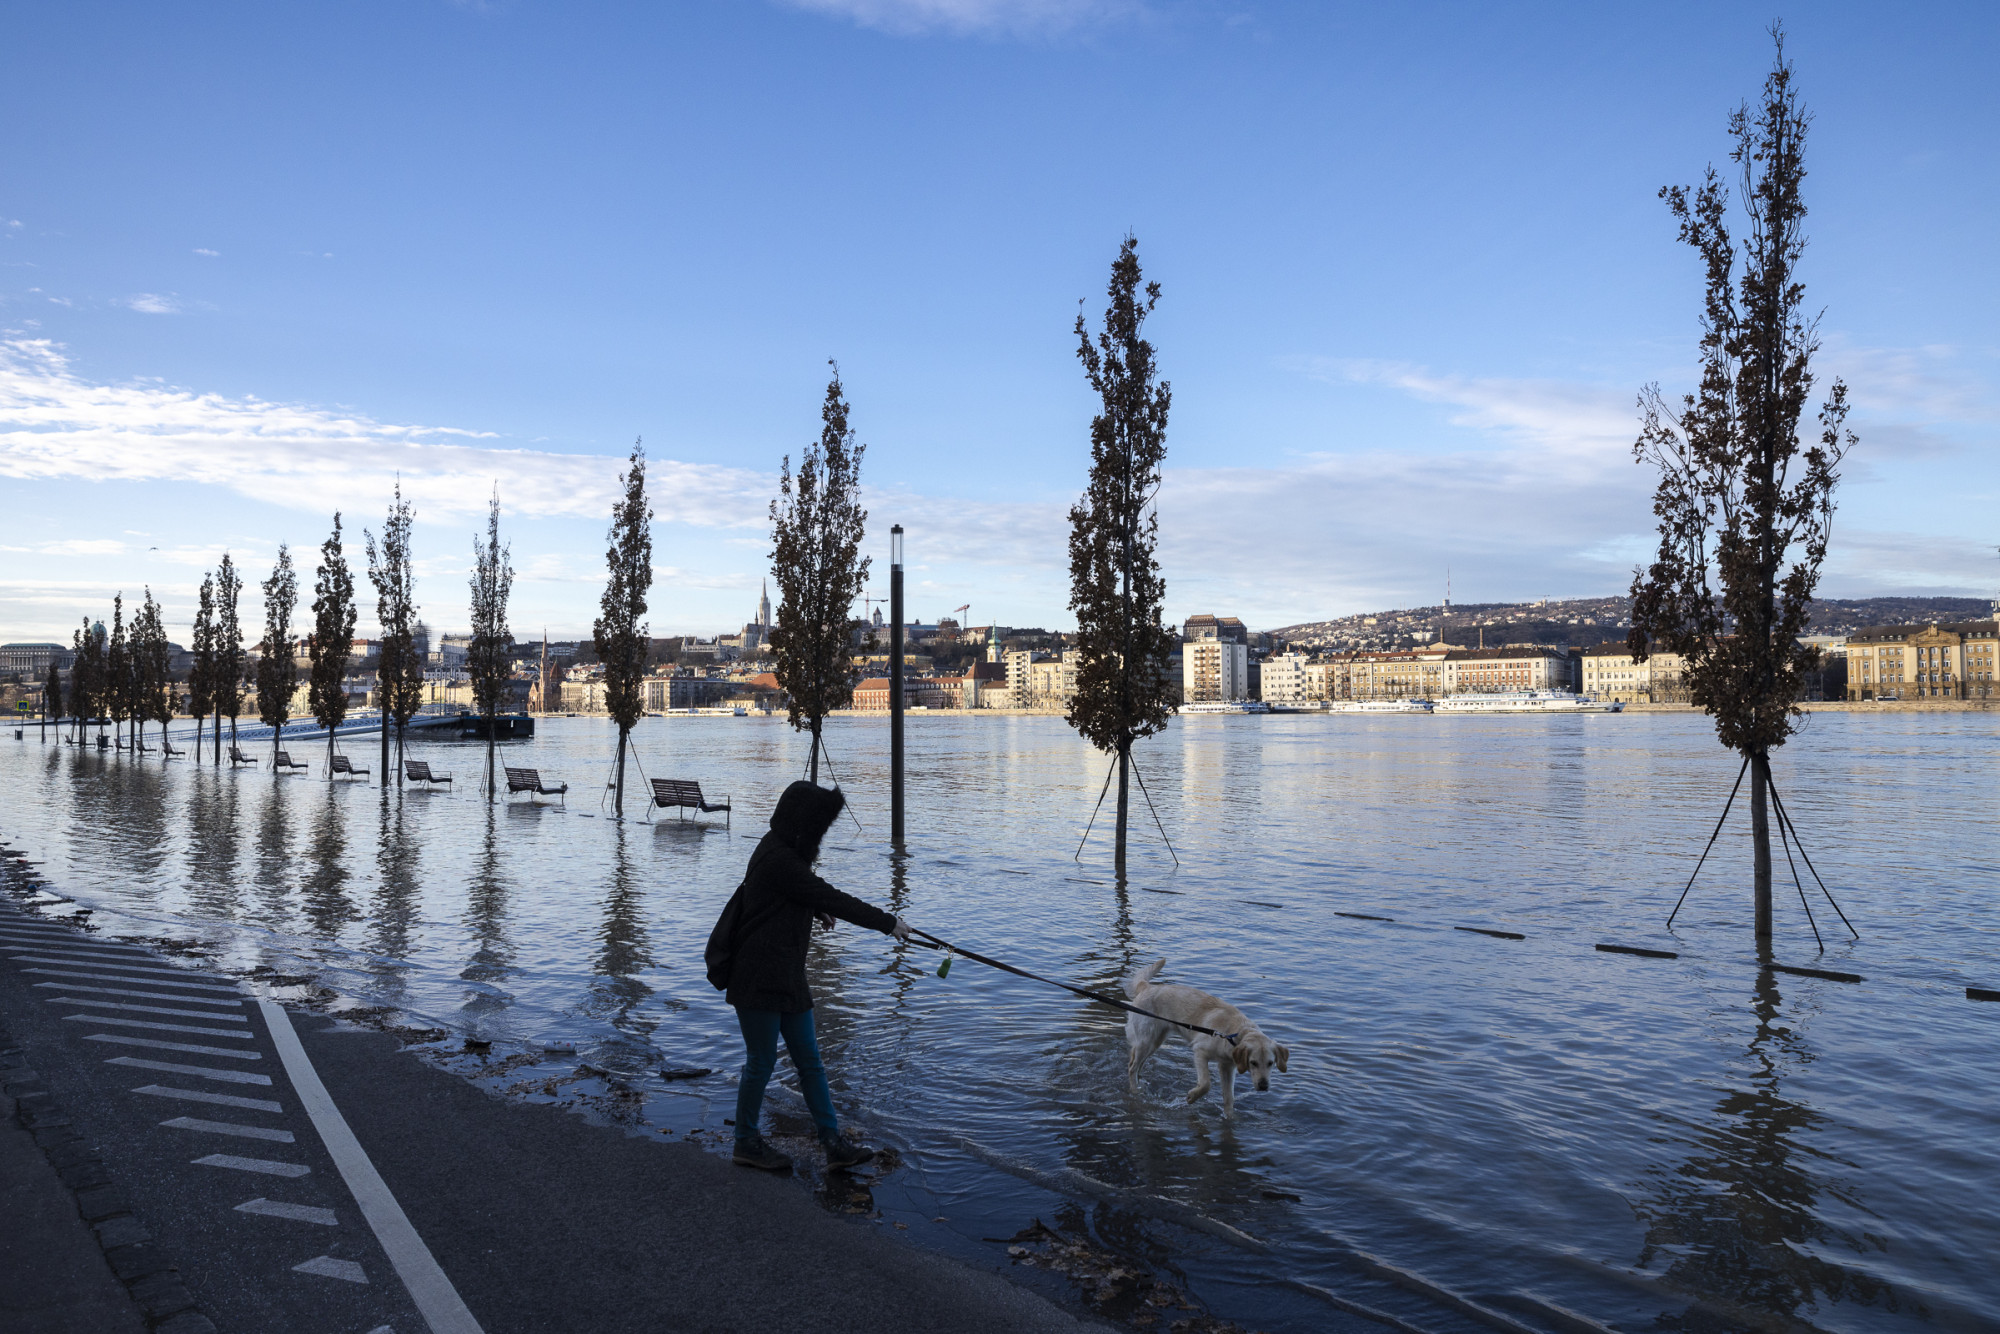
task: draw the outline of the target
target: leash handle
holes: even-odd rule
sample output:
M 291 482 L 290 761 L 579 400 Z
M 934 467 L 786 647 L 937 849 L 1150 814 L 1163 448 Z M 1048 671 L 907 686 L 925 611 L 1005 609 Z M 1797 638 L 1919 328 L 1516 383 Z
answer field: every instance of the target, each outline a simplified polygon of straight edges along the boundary
M 1039 975 L 953 944 L 912 926 L 910 936 L 921 938 L 918 942 L 927 948 L 947 951 L 946 970 L 953 954 L 960 955 L 1001 971 L 1060 988 L 1076 995 L 1110 1005 L 1116 1008 L 1206 1035 L 1222 1038 L 1233 1047 L 1239 1043 L 1240 1033 L 1222 1033 L 1207 1027 L 1173 1019 L 1141 1008 L 1105 994 Z

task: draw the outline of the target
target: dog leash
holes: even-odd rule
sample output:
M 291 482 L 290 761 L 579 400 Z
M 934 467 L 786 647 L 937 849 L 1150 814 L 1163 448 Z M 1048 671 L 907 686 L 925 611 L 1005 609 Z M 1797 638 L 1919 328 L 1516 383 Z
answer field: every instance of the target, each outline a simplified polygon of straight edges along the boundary
M 1162 1022 L 1226 1040 L 1232 1047 L 1238 1045 L 1241 1033 L 1223 1033 L 1208 1027 L 1171 1019 L 1102 993 L 1045 977 L 958 946 L 916 928 L 910 928 L 910 935 L 921 938 L 918 942 L 928 948 L 945 950 L 949 955 L 960 955 L 995 969 L 1066 990 L 1076 995 L 1113 1006 L 1121 1010 L 1158 1020 Z

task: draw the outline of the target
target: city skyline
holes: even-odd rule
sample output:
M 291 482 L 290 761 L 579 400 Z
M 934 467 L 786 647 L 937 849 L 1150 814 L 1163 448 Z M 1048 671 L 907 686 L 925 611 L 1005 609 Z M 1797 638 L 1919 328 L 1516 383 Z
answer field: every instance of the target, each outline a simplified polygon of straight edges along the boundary
M 717 633 L 754 606 L 778 461 L 810 440 L 830 355 L 854 399 L 877 559 L 893 522 L 909 531 L 912 614 L 1056 628 L 1067 624 L 1066 509 L 1083 487 L 1090 408 L 1068 324 L 1101 308 L 1105 267 L 1127 227 L 1165 295 L 1150 327 L 1176 395 L 1160 514 L 1170 618 L 1226 607 L 1260 627 L 1440 601 L 1449 566 L 1458 602 L 1616 595 L 1650 548 L 1649 475 L 1629 460 L 1641 384 L 1691 385 L 1698 276 L 1653 193 L 1721 158 L 1723 121 L 1769 60 L 1762 20 L 1714 6 L 1609 17 L 1581 12 L 1332 14 L 1313 7 L 818 0 L 810 4 L 607 11 L 581 26 L 523 8 L 376 7 L 332 17 L 227 9 L 192 15 L 32 13 L 0 62 L 16 122 L 41 127 L 0 150 L 0 493 L 13 517 L 0 544 L 0 638 L 66 638 L 79 617 L 150 584 L 177 626 L 224 546 L 256 577 L 283 540 L 305 561 L 341 508 L 348 531 L 379 527 L 398 472 L 417 504 L 418 595 L 432 624 L 460 625 L 476 513 L 496 480 L 521 574 L 512 619 L 521 636 L 589 632 L 615 475 L 633 436 L 645 436 L 659 485 L 654 634 Z M 1928 11 L 1889 29 L 1864 7 L 1827 6 L 1789 29 L 1814 127 L 1809 297 L 1826 308 L 1824 369 L 1851 382 L 1858 430 L 1824 592 L 1992 597 L 2000 374 L 1985 326 L 1995 278 L 1981 223 L 1991 212 L 1994 19 Z M 1132 110 L 1154 127 L 1143 143 L 1075 133 Z

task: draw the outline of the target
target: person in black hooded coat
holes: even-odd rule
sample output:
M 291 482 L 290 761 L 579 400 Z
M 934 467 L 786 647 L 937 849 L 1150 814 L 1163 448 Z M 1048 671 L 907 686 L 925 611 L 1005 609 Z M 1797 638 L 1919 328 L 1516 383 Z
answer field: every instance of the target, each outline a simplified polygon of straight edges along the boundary
M 737 1096 L 735 1162 L 771 1170 L 790 1168 L 790 1159 L 764 1142 L 759 1129 L 762 1099 L 775 1065 L 777 1041 L 782 1035 L 832 1168 L 847 1168 L 869 1160 L 874 1150 L 842 1140 L 817 1044 L 806 965 L 815 919 L 829 929 L 836 918 L 907 940 L 910 929 L 902 919 L 834 888 L 812 871 L 822 838 L 844 808 L 844 794 L 801 780 L 785 789 L 770 820 L 770 830 L 753 850 L 743 882 L 725 999 L 737 1010 L 747 1052 Z

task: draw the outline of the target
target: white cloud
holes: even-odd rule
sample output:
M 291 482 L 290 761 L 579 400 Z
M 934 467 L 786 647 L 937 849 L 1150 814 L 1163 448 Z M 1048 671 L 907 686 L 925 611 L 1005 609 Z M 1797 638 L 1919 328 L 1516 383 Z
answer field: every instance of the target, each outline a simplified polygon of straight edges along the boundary
M 1141 0 L 785 0 L 791 7 L 848 19 L 860 25 L 903 36 L 938 31 L 956 34 L 1020 36 L 1061 32 L 1142 12 Z
M 143 293 L 129 298 L 124 304 L 136 312 L 151 314 L 171 314 L 178 313 L 180 309 L 179 303 L 173 297 L 159 294 Z
M 115 386 L 90 383 L 75 375 L 57 345 L 47 340 L 0 340 L 0 476 L 26 480 L 161 481 L 217 486 L 266 503 L 323 514 L 331 508 L 372 513 L 380 509 L 398 477 L 425 520 L 482 513 L 487 495 L 496 482 L 507 511 L 534 517 L 567 516 L 602 519 L 611 509 L 624 456 L 573 455 L 464 443 L 492 438 L 474 430 L 395 425 L 338 410 L 200 393 L 148 382 Z M 648 472 L 661 520 L 712 528 L 761 527 L 773 479 L 753 470 L 654 458 Z
M 195 254 L 206 257 L 220 257 L 220 252 L 213 249 L 197 247 L 193 251 Z

